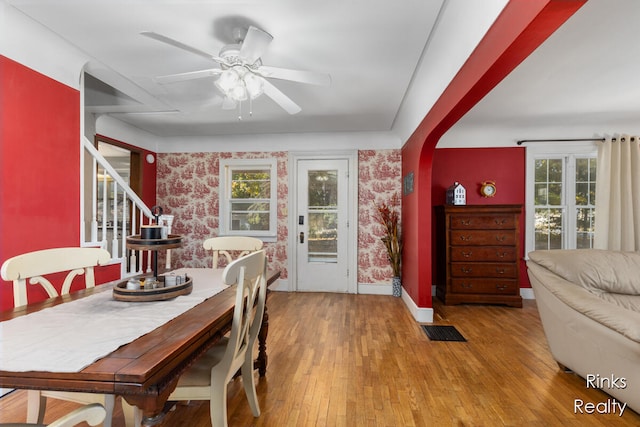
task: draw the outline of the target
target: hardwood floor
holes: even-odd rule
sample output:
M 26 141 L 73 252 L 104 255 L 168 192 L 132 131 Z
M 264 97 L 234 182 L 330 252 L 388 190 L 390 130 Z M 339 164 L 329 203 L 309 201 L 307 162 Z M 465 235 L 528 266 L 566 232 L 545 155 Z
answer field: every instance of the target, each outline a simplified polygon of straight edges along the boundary
M 430 341 L 399 298 L 384 296 L 277 292 L 271 294 L 269 301 L 270 326 L 268 344 L 269 363 L 266 379 L 260 379 L 256 385 L 263 415 L 254 419 L 248 406 L 240 379 L 229 384 L 229 426 L 555 426 L 640 426 L 640 415 L 627 408 L 623 415 L 574 414 L 574 399 L 598 403 L 607 400 L 608 396 L 600 391 L 586 388 L 584 380 L 577 376 L 560 371 L 548 349 L 534 301 L 526 300 L 523 309 L 480 305 L 445 306 L 435 302 L 435 324 L 454 324 L 469 342 L 442 342 Z M 169 427 L 197 427 L 209 425 L 208 404 L 204 401 L 180 405 L 166 416 L 162 425 Z M 26 394 L 20 390 L 0 400 L 0 422 L 25 420 Z M 77 405 L 50 401 L 46 419 L 52 419 Z M 122 416 L 118 412 L 114 427 L 123 426 Z

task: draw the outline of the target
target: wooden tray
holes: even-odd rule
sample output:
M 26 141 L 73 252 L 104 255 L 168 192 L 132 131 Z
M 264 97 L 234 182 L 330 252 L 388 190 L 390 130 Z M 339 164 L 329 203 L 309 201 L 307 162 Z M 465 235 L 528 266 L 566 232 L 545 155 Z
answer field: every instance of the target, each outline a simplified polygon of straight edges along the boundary
M 182 242 L 182 236 L 180 235 L 170 234 L 167 239 L 142 239 L 140 235 L 127 236 L 126 241 L 127 248 L 137 250 L 156 250 L 177 248 L 181 246 Z
M 175 286 L 151 288 L 135 289 L 126 289 L 127 281 L 119 282 L 113 289 L 113 296 L 115 300 L 131 302 L 141 302 L 158 301 L 172 299 L 178 296 L 190 294 L 192 291 L 192 279 L 187 275 L 186 282 Z M 164 276 L 160 276 L 158 280 L 162 282 L 164 281 Z

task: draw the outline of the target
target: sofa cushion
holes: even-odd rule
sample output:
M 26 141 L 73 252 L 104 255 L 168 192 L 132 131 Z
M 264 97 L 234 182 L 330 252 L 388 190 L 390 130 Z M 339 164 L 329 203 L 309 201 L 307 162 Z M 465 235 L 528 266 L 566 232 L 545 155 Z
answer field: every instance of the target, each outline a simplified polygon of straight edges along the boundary
M 640 343 L 640 312 L 629 308 L 623 308 L 615 303 L 605 301 L 597 295 L 576 284 L 569 281 L 538 264 L 531 257 L 527 262 L 529 276 L 537 299 L 539 287 L 543 287 L 570 308 L 599 323 L 623 335 L 633 341 Z M 608 293 L 604 295 L 617 295 Z
M 558 275 L 571 282 L 579 285 L 596 294 L 606 292 L 629 295 L 640 295 L 640 253 L 634 252 L 626 252 L 590 249 L 576 249 L 574 250 L 542 250 L 529 253 L 530 259 Z

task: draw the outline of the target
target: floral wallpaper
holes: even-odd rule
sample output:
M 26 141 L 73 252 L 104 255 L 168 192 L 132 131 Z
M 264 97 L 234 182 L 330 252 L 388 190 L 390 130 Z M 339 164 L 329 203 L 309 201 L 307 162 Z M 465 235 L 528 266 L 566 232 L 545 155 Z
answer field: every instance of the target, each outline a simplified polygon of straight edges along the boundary
M 183 246 L 172 251 L 172 267 L 211 267 L 211 255 L 201 247 L 203 241 L 218 234 L 218 216 L 219 159 L 224 158 L 244 159 L 251 158 L 276 158 L 278 171 L 278 213 L 277 242 L 264 243 L 270 265 L 281 270 L 283 280 L 288 277 L 287 267 L 288 223 L 287 209 L 288 193 L 288 152 L 282 152 L 226 152 L 222 153 L 158 153 L 157 176 L 157 204 L 163 207 L 164 213 L 175 216 L 172 233 L 183 235 Z M 389 199 L 393 194 L 401 192 L 401 150 L 365 150 L 359 152 L 359 184 L 358 283 L 389 283 L 392 273 L 381 240 L 382 228 L 374 222 L 375 203 Z M 160 261 L 164 263 L 164 254 L 159 254 Z
M 393 274 L 384 245 L 380 239 L 383 234 L 383 227 L 375 221 L 376 205 L 382 202 L 388 202 L 394 194 L 402 196 L 401 157 L 401 150 L 364 150 L 359 152 L 359 186 L 358 241 L 358 283 L 370 284 L 381 283 L 390 283 Z

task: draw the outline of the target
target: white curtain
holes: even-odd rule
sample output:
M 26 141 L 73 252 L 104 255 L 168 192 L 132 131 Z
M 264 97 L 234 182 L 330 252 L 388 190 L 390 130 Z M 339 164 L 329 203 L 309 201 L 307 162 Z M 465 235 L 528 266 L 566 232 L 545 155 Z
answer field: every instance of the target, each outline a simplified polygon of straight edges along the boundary
M 598 146 L 596 190 L 595 236 L 594 247 L 601 249 L 632 251 L 640 251 L 640 141 L 638 136 L 621 135 L 615 138 L 608 138 Z

